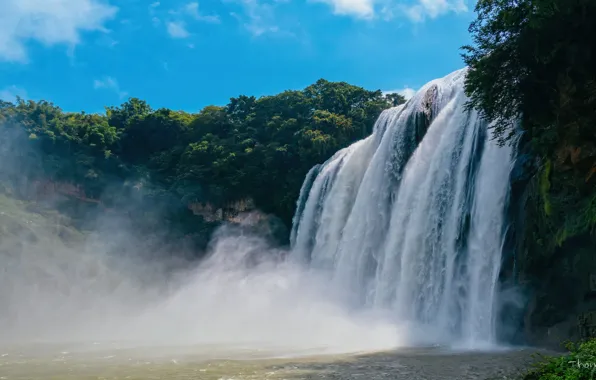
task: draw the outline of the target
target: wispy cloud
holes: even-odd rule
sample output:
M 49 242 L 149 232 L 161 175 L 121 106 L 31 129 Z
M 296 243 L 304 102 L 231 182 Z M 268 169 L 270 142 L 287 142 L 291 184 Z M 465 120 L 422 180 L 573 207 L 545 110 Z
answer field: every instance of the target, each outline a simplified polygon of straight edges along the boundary
M 347 15 L 354 16 L 358 18 L 363 18 L 367 19 L 373 17 L 375 13 L 375 0 L 312 0 L 310 1 L 325 3 L 329 5 L 333 8 L 333 13 L 340 15 Z
M 397 93 L 403 96 L 407 100 L 413 97 L 417 91 L 417 90 L 414 89 L 410 87 L 406 86 L 406 87 L 396 90 L 391 90 L 383 91 L 384 95 L 388 94 Z
M 468 11 L 468 8 L 463 0 L 418 0 L 419 3 L 403 8 L 407 16 L 414 22 L 421 22 L 428 18 L 433 19 L 451 12 L 459 13 Z
M 171 38 L 182 39 L 189 37 L 191 34 L 188 30 L 187 25 L 193 21 L 197 21 L 216 24 L 222 22 L 217 14 L 205 14 L 200 11 L 199 2 L 190 2 L 177 9 L 171 9 L 166 13 L 169 15 L 164 18 L 166 19 L 165 26 L 167 31 Z M 150 14 L 153 15 L 152 20 L 153 25 L 157 26 L 161 24 L 161 20 L 158 16 L 157 18 L 155 9 L 160 5 L 156 1 L 150 8 Z
M 23 89 L 14 85 L 12 85 L 0 90 L 0 100 L 1 100 L 14 103 L 15 102 L 17 97 L 24 98 L 28 97 L 27 96 L 27 92 Z
M 129 93 L 122 91 L 118 82 L 114 77 L 106 76 L 101 79 L 95 79 L 92 86 L 96 89 L 103 89 L 110 90 L 116 93 L 121 99 L 126 97 Z
M 421 22 L 428 18 L 433 19 L 451 12 L 458 13 L 467 11 L 466 0 L 309 0 L 312 2 L 325 3 L 332 7 L 334 14 L 354 17 L 362 19 L 373 19 L 379 16 L 385 19 L 391 19 L 404 16 L 415 22 Z
M 190 34 L 187 30 L 184 22 L 180 21 L 176 21 L 174 22 L 168 22 L 166 26 L 168 34 L 173 38 L 179 39 L 183 39 L 188 37 L 191 35 Z
M 236 17 L 246 30 L 247 30 L 254 36 L 261 36 L 270 33 L 278 33 L 291 34 L 286 31 L 282 31 L 277 24 L 275 13 L 275 9 L 278 5 L 288 2 L 285 0 L 270 0 L 266 3 L 265 0 L 227 0 L 227 2 L 238 3 L 242 8 L 242 13 L 231 12 L 231 16 Z
M 109 48 L 113 48 L 119 44 L 119 41 L 116 40 L 111 37 L 107 34 L 100 36 L 96 41 L 96 43 L 101 46 Z
M 215 23 L 220 23 L 221 21 L 218 15 L 212 14 L 206 15 L 199 11 L 199 2 L 192 2 L 185 5 L 183 9 L 184 12 L 189 15 L 196 20 L 204 22 Z
M 156 2 L 151 3 L 148 8 L 149 15 L 151 16 L 152 23 L 155 27 L 161 24 L 161 21 L 159 17 L 158 18 L 156 14 L 157 12 L 157 8 L 160 7 L 160 2 L 156 1 Z
M 98 31 L 106 31 L 105 23 L 116 15 L 118 9 L 106 3 L 95 0 L 62 0 L 58 1 L 38 0 L 3 0 L 0 15 L 0 60 L 15 62 L 28 62 L 28 57 L 26 44 L 30 41 L 37 41 L 46 46 L 61 44 L 67 45 L 71 50 L 77 45 L 81 43 L 83 32 Z

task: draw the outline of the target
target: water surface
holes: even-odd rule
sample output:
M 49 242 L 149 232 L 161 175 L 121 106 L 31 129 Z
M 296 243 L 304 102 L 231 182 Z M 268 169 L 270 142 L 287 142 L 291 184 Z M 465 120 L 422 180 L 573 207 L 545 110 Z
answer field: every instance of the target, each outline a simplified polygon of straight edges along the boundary
M 373 353 L 326 355 L 319 352 L 290 352 L 219 346 L 173 347 L 152 348 L 121 344 L 99 344 L 14 346 L 0 350 L 0 378 L 4 380 L 27 379 L 31 380 L 136 379 L 194 379 L 217 380 L 274 379 L 296 380 L 301 379 L 402 379 L 406 380 L 431 379 L 517 379 L 530 364 L 536 361 L 536 350 L 520 348 L 485 351 L 456 351 L 439 348 L 412 348 Z

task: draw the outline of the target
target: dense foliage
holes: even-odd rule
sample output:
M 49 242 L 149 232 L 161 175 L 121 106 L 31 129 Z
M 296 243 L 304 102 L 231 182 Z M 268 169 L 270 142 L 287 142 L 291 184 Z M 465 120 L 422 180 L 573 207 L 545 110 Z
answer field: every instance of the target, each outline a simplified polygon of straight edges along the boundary
M 302 91 L 286 91 L 277 95 L 258 98 L 245 96 L 233 97 L 225 107 L 209 106 L 197 114 L 165 109 L 154 110 L 144 101 L 132 98 L 119 107 L 108 107 L 105 114 L 66 113 L 51 103 L 18 100 L 15 104 L 0 101 L 0 128 L 5 133 L 11 133 L 17 142 L 11 143 L 14 157 L 36 156 L 24 167 L 22 159 L 11 174 L 15 177 L 48 178 L 82 185 L 88 197 L 101 197 L 108 202 L 115 189 L 122 192 L 122 185 L 128 183 L 145 187 L 145 192 L 155 202 L 163 204 L 164 199 L 184 205 L 198 201 L 218 205 L 252 197 L 259 209 L 279 216 L 289 224 L 303 178 L 312 166 L 325 160 L 338 150 L 371 133 L 374 122 L 383 109 L 404 102 L 404 98 L 396 94 L 385 96 L 379 91 L 370 91 L 351 85 L 320 80 Z
M 572 344 L 567 345 L 569 352 L 567 355 L 555 357 L 546 357 L 524 376 L 524 380 L 557 380 L 561 379 L 568 380 L 588 380 L 596 378 L 596 340 L 591 340 L 578 345 Z
M 596 8 L 596 1 L 590 0 L 479 0 L 476 7 L 477 19 L 470 27 L 475 46 L 465 46 L 464 59 L 470 68 L 466 83 L 466 90 L 471 100 L 469 105 L 478 108 L 494 125 L 495 136 L 504 144 L 520 130 L 531 154 L 538 163 L 529 198 L 533 215 L 528 219 L 528 241 L 538 246 L 533 249 L 538 252 L 551 252 L 570 238 L 587 233 L 594 233 L 596 228 L 596 116 Z
M 596 102 L 596 25 L 593 21 L 596 17 L 596 3 L 592 0 L 480 0 L 476 5 L 477 19 L 470 27 L 475 45 L 465 47 L 464 59 L 470 68 L 466 86 L 473 105 L 479 108 L 490 120 L 494 121 L 496 135 L 506 141 L 513 130 L 512 120 L 522 119 L 523 129 L 536 142 L 535 148 L 545 152 L 553 150 L 561 139 L 577 142 L 586 138 L 595 140 Z

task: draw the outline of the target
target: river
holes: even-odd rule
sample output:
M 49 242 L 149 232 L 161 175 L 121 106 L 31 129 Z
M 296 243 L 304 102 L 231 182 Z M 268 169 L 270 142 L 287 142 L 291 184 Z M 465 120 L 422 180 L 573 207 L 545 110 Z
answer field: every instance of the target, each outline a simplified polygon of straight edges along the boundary
M 440 380 L 447 379 L 519 379 L 524 370 L 537 360 L 538 349 L 512 348 L 480 352 L 435 348 L 407 348 L 384 352 L 334 355 L 322 355 L 308 352 L 283 354 L 261 351 L 234 349 L 218 346 L 143 348 L 132 348 L 115 344 L 95 344 L 85 345 L 56 345 L 14 346 L 0 350 L 0 380 L 41 380 L 58 379 L 63 380 L 106 379 L 184 379 L 219 380 L 270 379 L 368 379 Z

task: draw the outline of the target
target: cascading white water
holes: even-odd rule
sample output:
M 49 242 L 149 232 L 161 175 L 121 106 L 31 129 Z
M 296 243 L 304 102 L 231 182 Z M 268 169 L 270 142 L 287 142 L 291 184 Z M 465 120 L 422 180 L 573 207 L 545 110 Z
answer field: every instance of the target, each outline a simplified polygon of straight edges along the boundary
M 425 341 L 440 343 L 462 340 L 471 345 L 495 342 L 494 307 L 500 262 L 513 152 L 509 146 L 499 147 L 492 139 L 487 125 L 476 112 L 465 107 L 467 99 L 463 90 L 466 68 L 425 85 L 406 105 L 385 111 L 379 118 L 371 136 L 340 151 L 325 163 L 310 172 L 301 192 L 292 235 L 292 256 L 317 269 L 329 270 L 337 287 L 349 295 L 346 301 L 353 307 L 389 310 L 399 322 L 421 327 Z

